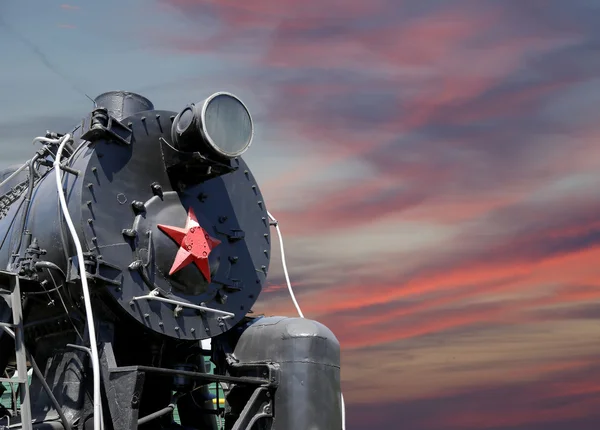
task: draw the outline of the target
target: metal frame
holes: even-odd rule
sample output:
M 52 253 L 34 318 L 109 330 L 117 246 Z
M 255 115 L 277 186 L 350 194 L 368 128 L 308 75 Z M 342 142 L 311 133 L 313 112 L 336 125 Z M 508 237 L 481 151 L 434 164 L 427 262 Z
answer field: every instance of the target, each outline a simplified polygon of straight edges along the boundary
M 0 382 L 18 383 L 20 395 L 20 413 L 22 430 L 33 430 L 30 397 L 28 379 L 27 359 L 24 341 L 24 336 L 23 315 L 20 284 L 18 275 L 10 272 L 0 271 L 0 285 L 4 284 L 9 290 L 0 289 L 0 296 L 10 297 L 13 317 L 13 323 L 0 323 L 0 326 L 9 334 L 14 329 L 15 351 L 18 379 L 6 378 L 0 378 Z

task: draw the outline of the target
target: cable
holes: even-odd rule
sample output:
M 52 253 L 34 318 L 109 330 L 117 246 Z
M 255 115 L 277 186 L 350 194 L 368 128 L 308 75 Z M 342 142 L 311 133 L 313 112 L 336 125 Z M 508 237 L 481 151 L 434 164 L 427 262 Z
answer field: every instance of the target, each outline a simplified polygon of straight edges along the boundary
M 296 298 L 290 281 L 285 257 L 284 246 L 282 235 L 278 222 L 268 210 L 267 213 L 272 222 L 272 224 L 275 228 L 278 236 L 280 247 L 280 251 L 282 263 L 283 270 L 287 285 L 290 295 L 298 313 L 301 318 L 305 318 L 303 313 Z M 340 394 L 341 400 L 341 406 L 342 430 L 346 430 L 345 421 L 345 404 L 343 394 Z
M 60 162 L 63 149 L 71 138 L 71 134 L 65 134 L 61 139 L 53 165 L 55 171 L 56 185 L 62 211 L 64 217 L 75 245 L 83 293 L 90 344 L 93 379 L 93 388 L 94 430 L 101 430 L 102 418 L 100 384 L 100 367 L 98 350 L 91 298 L 86 274 L 86 270 L 81 242 L 71 218 L 65 198 L 61 181 L 61 166 Z

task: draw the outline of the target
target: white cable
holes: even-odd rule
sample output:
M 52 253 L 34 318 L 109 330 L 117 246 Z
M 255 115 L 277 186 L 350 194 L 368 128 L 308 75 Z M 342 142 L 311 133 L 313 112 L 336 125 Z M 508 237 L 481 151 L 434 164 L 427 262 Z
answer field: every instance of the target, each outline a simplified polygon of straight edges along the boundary
M 38 142 L 49 144 L 56 144 L 60 142 L 62 138 L 59 139 L 55 139 L 43 137 L 36 137 L 32 142 L 33 145 Z
M 73 240 L 76 250 L 83 294 L 87 321 L 90 345 L 93 377 L 93 390 L 94 430 L 101 430 L 102 426 L 101 394 L 100 391 L 100 367 L 93 313 L 83 254 L 82 246 L 69 212 L 62 187 L 60 163 L 62 152 L 67 143 L 71 137 L 69 133 L 61 138 L 60 142 L 53 165 L 55 171 L 56 185 L 62 212 Z
M 295 306 L 298 313 L 301 318 L 305 318 L 303 313 L 293 291 L 293 289 L 289 277 L 286 260 L 285 258 L 284 245 L 281 231 L 279 227 L 278 222 L 268 210 L 267 213 L 273 224 L 276 230 L 278 236 L 280 247 L 280 251 L 283 269 L 289 293 Z M 345 421 L 345 404 L 343 395 L 341 392 L 341 408 L 342 430 L 346 430 Z
M 15 177 L 21 172 L 28 167 L 32 160 L 28 160 L 15 171 L 8 177 L 0 183 L 0 188 L 6 184 Z M 32 145 L 38 142 L 49 144 L 56 144 L 60 143 L 61 139 L 54 139 L 43 137 L 37 137 L 32 141 Z

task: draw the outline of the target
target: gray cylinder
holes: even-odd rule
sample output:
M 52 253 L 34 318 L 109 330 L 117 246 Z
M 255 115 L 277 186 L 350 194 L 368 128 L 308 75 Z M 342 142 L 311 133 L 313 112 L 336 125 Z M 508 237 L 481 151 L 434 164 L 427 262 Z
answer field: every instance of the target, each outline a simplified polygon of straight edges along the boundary
M 110 91 L 97 96 L 94 101 L 97 107 L 103 107 L 107 109 L 110 115 L 111 115 L 118 120 L 120 120 L 134 114 L 149 110 L 154 110 L 154 107 L 151 101 L 144 97 L 135 93 L 123 91 Z
M 280 386 L 275 390 L 274 403 L 274 417 L 272 430 L 341 430 L 341 420 L 340 345 L 334 334 L 323 324 L 309 319 L 278 317 L 261 318 L 247 328 L 241 336 L 234 353 L 240 364 L 275 363 L 281 365 Z

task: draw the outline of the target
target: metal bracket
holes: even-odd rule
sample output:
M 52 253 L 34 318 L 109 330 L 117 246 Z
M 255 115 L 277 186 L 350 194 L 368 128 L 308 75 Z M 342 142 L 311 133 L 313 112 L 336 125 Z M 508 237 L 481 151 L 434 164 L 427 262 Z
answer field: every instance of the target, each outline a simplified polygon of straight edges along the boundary
M 109 114 L 106 108 L 100 107 L 93 110 L 87 117 L 83 119 L 81 128 L 82 130 L 81 139 L 92 142 L 101 139 L 110 140 L 115 140 L 124 145 L 131 145 L 132 130 L 120 122 Z
M 93 253 L 86 252 L 84 255 L 87 278 L 95 282 L 99 281 L 103 283 L 117 286 L 121 286 L 122 282 L 121 276 L 122 272 L 120 267 L 111 263 L 105 262 L 101 256 L 97 256 Z M 78 265 L 77 256 L 75 256 L 70 258 L 70 268 L 68 278 L 69 282 L 78 280 L 81 276 L 78 271 L 79 266 Z
M 231 430 L 251 430 L 256 422 L 260 419 L 265 418 L 272 418 L 273 416 L 269 390 L 265 387 L 259 387 L 254 390 L 252 395 L 233 426 Z
M 261 378 L 269 381 L 270 386 L 278 386 L 280 381 L 280 369 L 278 364 L 257 363 L 253 364 L 241 364 L 233 360 L 233 356 L 229 356 L 227 359 L 227 363 L 230 368 L 235 374 L 235 376 L 244 377 Z

